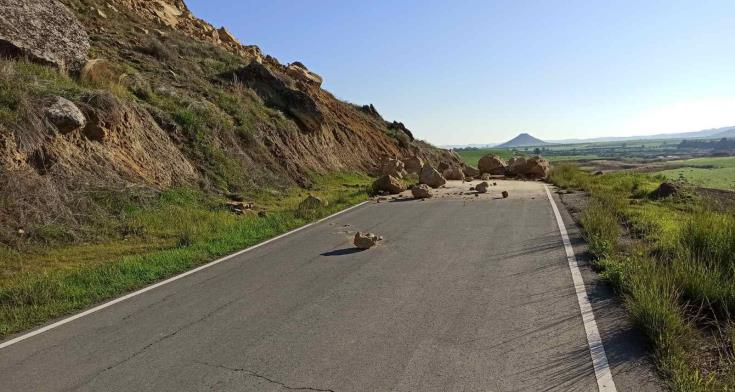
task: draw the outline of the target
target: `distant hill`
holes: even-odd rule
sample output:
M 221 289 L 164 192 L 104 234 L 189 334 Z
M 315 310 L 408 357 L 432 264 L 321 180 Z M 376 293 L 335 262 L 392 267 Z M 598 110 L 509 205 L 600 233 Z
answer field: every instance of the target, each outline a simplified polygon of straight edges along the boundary
M 716 134 L 711 137 L 716 138 L 735 138 L 735 127 L 732 127 L 728 128 L 724 131 Z
M 555 140 L 550 142 L 557 144 L 568 144 L 585 143 L 606 142 L 648 140 L 681 139 L 708 138 L 731 137 L 735 137 L 735 127 L 726 127 L 722 128 L 710 129 L 689 132 L 671 133 L 666 133 L 650 135 L 619 137 L 604 137 L 584 139 L 573 139 Z
M 504 148 L 527 147 L 533 147 L 550 145 L 552 143 L 549 143 L 534 137 L 527 133 L 522 133 L 517 136 L 509 141 L 496 146 L 496 148 Z

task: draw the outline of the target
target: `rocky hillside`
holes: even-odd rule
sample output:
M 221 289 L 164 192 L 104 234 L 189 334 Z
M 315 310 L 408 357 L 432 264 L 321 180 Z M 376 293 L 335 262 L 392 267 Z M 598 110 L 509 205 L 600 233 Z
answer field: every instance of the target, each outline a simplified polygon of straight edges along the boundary
M 309 187 L 312 174 L 340 171 L 375 172 L 384 157 L 408 158 L 417 156 L 432 164 L 459 165 L 459 157 L 416 140 L 401 123 L 385 121 L 372 105 L 358 106 L 339 100 L 321 88 L 322 78 L 299 62 L 284 65 L 255 46 L 241 44 L 224 28 L 216 28 L 192 15 L 182 0 L 0 0 L 0 156 L 0 243 L 12 246 L 19 230 L 31 236 L 51 227 L 81 227 L 109 209 L 110 200 L 136 203 L 138 198 L 174 186 L 196 187 L 213 194 L 252 193 L 265 188 Z M 86 233 L 64 231 L 70 236 L 84 238 Z

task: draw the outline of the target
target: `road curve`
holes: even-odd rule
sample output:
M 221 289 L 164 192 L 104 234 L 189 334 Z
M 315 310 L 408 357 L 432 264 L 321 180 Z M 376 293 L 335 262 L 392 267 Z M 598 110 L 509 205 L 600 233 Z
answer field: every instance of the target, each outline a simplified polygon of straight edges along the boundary
M 556 218 L 541 182 L 501 182 L 486 196 L 450 195 L 432 200 L 370 203 L 203 270 L 45 332 L 0 349 L 0 391 L 276 391 L 295 390 L 344 391 L 599 391 L 578 301 Z M 659 391 L 638 336 L 625 321 L 621 309 L 587 269 L 583 274 L 618 391 Z M 351 246 L 351 235 L 356 230 L 375 232 L 386 237 L 379 247 L 357 253 Z M 508 200 L 497 197 L 501 189 L 511 191 Z M 567 222 L 574 245 L 578 232 Z

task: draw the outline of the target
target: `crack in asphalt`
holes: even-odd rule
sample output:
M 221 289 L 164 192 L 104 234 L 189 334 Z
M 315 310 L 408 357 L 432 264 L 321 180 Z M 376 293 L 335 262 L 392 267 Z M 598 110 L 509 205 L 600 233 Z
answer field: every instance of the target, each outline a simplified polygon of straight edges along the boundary
M 222 365 L 196 361 L 195 363 L 197 363 L 205 366 L 222 369 L 234 372 L 243 373 L 249 376 L 261 379 L 266 381 L 277 385 L 285 389 L 290 390 L 303 390 L 307 391 L 328 392 L 336 392 L 331 389 L 326 389 L 311 387 L 297 387 L 286 385 L 286 384 L 263 375 L 248 369 L 240 368 L 232 368 Z
M 134 352 L 125 358 L 97 372 L 81 384 L 73 387 L 69 390 L 75 390 L 81 386 L 89 384 L 102 374 L 119 366 L 129 361 L 161 342 L 175 336 L 180 332 L 194 325 L 204 321 L 228 306 L 237 301 L 237 299 L 227 302 L 206 314 L 198 319 L 183 325 L 172 332 L 162 336 L 154 341 L 146 345 L 140 349 Z

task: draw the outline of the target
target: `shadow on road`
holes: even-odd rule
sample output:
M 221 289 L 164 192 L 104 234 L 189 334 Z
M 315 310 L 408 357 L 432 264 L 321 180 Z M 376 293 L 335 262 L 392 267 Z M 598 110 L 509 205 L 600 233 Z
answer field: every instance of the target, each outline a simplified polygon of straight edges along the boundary
M 339 249 L 327 252 L 321 254 L 321 256 L 339 256 L 348 255 L 356 253 L 360 253 L 366 249 L 360 249 L 353 247 L 349 247 L 351 248 L 347 248 Z

